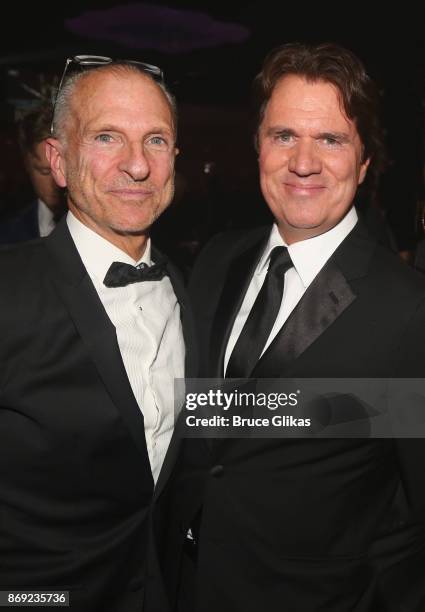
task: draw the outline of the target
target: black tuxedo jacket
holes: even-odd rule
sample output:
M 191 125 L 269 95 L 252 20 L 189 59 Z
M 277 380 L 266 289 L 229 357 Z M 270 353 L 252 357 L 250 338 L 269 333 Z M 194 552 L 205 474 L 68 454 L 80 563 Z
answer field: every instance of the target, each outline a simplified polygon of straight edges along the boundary
M 425 609 L 424 521 L 425 517 L 425 441 L 421 439 L 270 439 L 186 440 L 174 481 L 183 533 L 191 524 L 197 533 L 197 612 L 253 612 L 261 609 L 294 612 L 377 612 L 383 610 L 419 612 Z M 425 283 L 385 248 L 378 246 L 358 224 L 317 276 L 254 370 L 253 377 L 263 378 L 280 377 L 423 377 L 425 370 Z M 227 234 L 217 237 L 202 253 L 192 276 L 191 289 L 202 353 L 202 375 L 222 377 L 224 352 L 234 321 L 270 231 L 269 227 L 242 234 Z
M 141 612 L 144 595 L 146 555 L 153 502 L 162 490 L 173 464 L 175 444 L 170 445 L 155 491 L 145 441 L 143 416 L 132 393 L 119 350 L 115 330 L 100 301 L 63 220 L 48 238 L 1 249 L 0 254 L 0 538 L 0 589 L 69 589 L 72 610 L 92 612 Z M 190 372 L 191 330 L 184 293 L 175 270 L 167 263 L 170 277 L 181 307 L 183 331 L 187 347 L 187 366 Z
M 0 244 L 11 244 L 31 240 L 40 237 L 40 234 L 38 222 L 38 201 L 35 200 L 15 217 L 3 222 L 0 226 Z

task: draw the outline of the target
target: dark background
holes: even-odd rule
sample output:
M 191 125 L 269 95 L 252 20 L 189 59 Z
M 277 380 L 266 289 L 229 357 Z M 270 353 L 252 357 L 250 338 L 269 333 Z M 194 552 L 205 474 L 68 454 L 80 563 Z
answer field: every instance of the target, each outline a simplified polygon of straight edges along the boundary
M 325 3 L 243 2 L 154 2 L 151 7 L 170 7 L 163 19 L 127 19 L 126 3 L 96 0 L 74 1 L 55 9 L 45 4 L 13 5 L 3 8 L 0 42 L 0 216 L 5 217 L 26 202 L 28 187 L 16 145 L 14 119 L 16 104 L 31 104 L 31 97 L 19 86 L 19 81 L 38 87 L 41 73 L 48 80 L 61 73 L 65 57 L 77 53 L 94 53 L 122 58 L 139 59 L 160 65 L 179 103 L 180 115 L 177 191 L 175 203 L 158 224 L 159 239 L 165 244 L 179 241 L 204 240 L 212 233 L 225 227 L 253 225 L 267 218 L 267 210 L 258 191 L 256 161 L 253 149 L 249 109 L 250 85 L 266 53 L 276 45 L 293 41 L 317 42 L 334 41 L 350 48 L 363 60 L 382 91 L 382 111 L 390 163 L 381 183 L 380 203 L 396 236 L 399 250 L 412 249 L 419 235 L 417 210 L 423 200 L 425 52 L 424 44 L 425 12 L 423 6 L 406 3 L 378 7 L 371 3 Z M 239 26 L 239 42 L 226 31 L 230 23 Z M 200 12 L 216 21 L 213 34 Z M 10 69 L 20 72 L 18 80 L 10 76 Z M 79 34 L 75 29 L 75 18 L 79 21 Z M 84 35 L 80 27 L 89 24 Z M 114 10 L 112 24 L 109 11 Z

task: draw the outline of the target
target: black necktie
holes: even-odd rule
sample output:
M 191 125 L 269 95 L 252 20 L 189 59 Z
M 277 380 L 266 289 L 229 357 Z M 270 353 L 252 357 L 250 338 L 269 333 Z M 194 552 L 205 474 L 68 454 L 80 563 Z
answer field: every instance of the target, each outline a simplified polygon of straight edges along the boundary
M 126 263 L 118 262 L 113 262 L 108 271 L 103 282 L 106 287 L 122 287 L 134 283 L 146 281 L 160 281 L 166 274 L 166 261 L 163 260 L 151 266 L 143 263 L 136 267 Z
M 274 247 L 271 253 L 267 275 L 236 343 L 229 360 L 226 372 L 226 378 L 244 378 L 249 377 L 261 355 L 274 324 L 280 308 L 283 293 L 285 272 L 293 265 L 287 247 Z

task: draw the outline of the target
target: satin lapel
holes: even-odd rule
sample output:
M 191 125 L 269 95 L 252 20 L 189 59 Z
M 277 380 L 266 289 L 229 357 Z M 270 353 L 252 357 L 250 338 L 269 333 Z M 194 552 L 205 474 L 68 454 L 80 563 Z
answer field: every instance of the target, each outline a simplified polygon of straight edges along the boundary
M 319 338 L 356 298 L 354 293 L 348 281 L 361 277 L 367 274 L 370 259 L 376 244 L 370 238 L 362 226 L 358 224 L 352 232 L 343 242 L 329 261 L 319 273 L 307 290 L 276 337 L 265 352 L 252 373 L 252 377 L 267 378 L 281 377 L 285 371 L 315 340 Z
M 353 301 L 356 297 L 342 274 L 335 265 L 330 264 L 321 271 L 312 283 L 282 328 L 261 358 L 254 369 L 252 377 L 265 377 L 276 378 L 281 376 L 285 369 L 297 359 L 336 319 Z
M 143 416 L 132 392 L 118 346 L 115 329 L 102 305 L 92 282 L 79 256 L 68 229 L 64 218 L 45 242 L 51 257 L 50 274 L 59 293 L 81 338 L 84 343 L 113 402 L 127 426 L 130 435 L 143 455 L 148 459 L 145 437 Z
M 227 344 L 235 319 L 241 306 L 249 285 L 256 266 L 265 246 L 264 238 L 262 238 L 243 253 L 234 259 L 228 271 L 212 327 L 211 340 L 210 366 L 211 375 L 219 378 L 223 376 L 224 357 Z
M 167 260 L 167 268 L 168 274 L 180 307 L 180 314 L 185 345 L 186 349 L 185 356 L 185 377 L 189 378 L 194 377 L 198 374 L 197 370 L 198 358 L 198 349 L 196 340 L 193 315 L 181 275 L 178 270 L 171 262 Z M 155 262 L 165 257 L 158 252 L 156 248 L 152 247 L 152 260 Z
M 194 378 L 197 374 L 197 365 L 198 361 L 197 350 L 197 345 L 195 335 L 193 317 L 184 286 L 179 273 L 173 264 L 167 261 L 167 269 L 171 283 L 180 306 L 180 313 L 185 346 L 185 378 Z M 177 420 L 174 433 L 171 439 L 155 488 L 154 499 L 158 497 L 163 489 L 172 471 L 176 461 L 181 444 L 182 438 L 179 432 L 179 420 Z M 163 256 L 154 249 L 152 251 L 152 259 L 155 261 Z

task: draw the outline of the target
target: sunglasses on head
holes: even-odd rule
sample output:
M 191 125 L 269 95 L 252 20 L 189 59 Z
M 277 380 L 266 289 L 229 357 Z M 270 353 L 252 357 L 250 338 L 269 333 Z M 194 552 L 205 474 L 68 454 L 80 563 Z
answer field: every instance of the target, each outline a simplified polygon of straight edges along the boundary
M 120 63 L 134 65 L 142 71 L 150 75 L 155 81 L 162 83 L 164 82 L 164 75 L 162 69 L 157 66 L 147 63 L 135 60 L 124 60 L 114 59 L 106 56 L 88 55 L 77 55 L 66 59 L 65 66 L 58 86 L 55 95 L 53 103 L 53 117 L 58 97 L 66 78 L 72 69 L 80 69 L 84 70 L 114 63 Z M 54 133 L 52 120 L 51 129 L 51 134 Z

